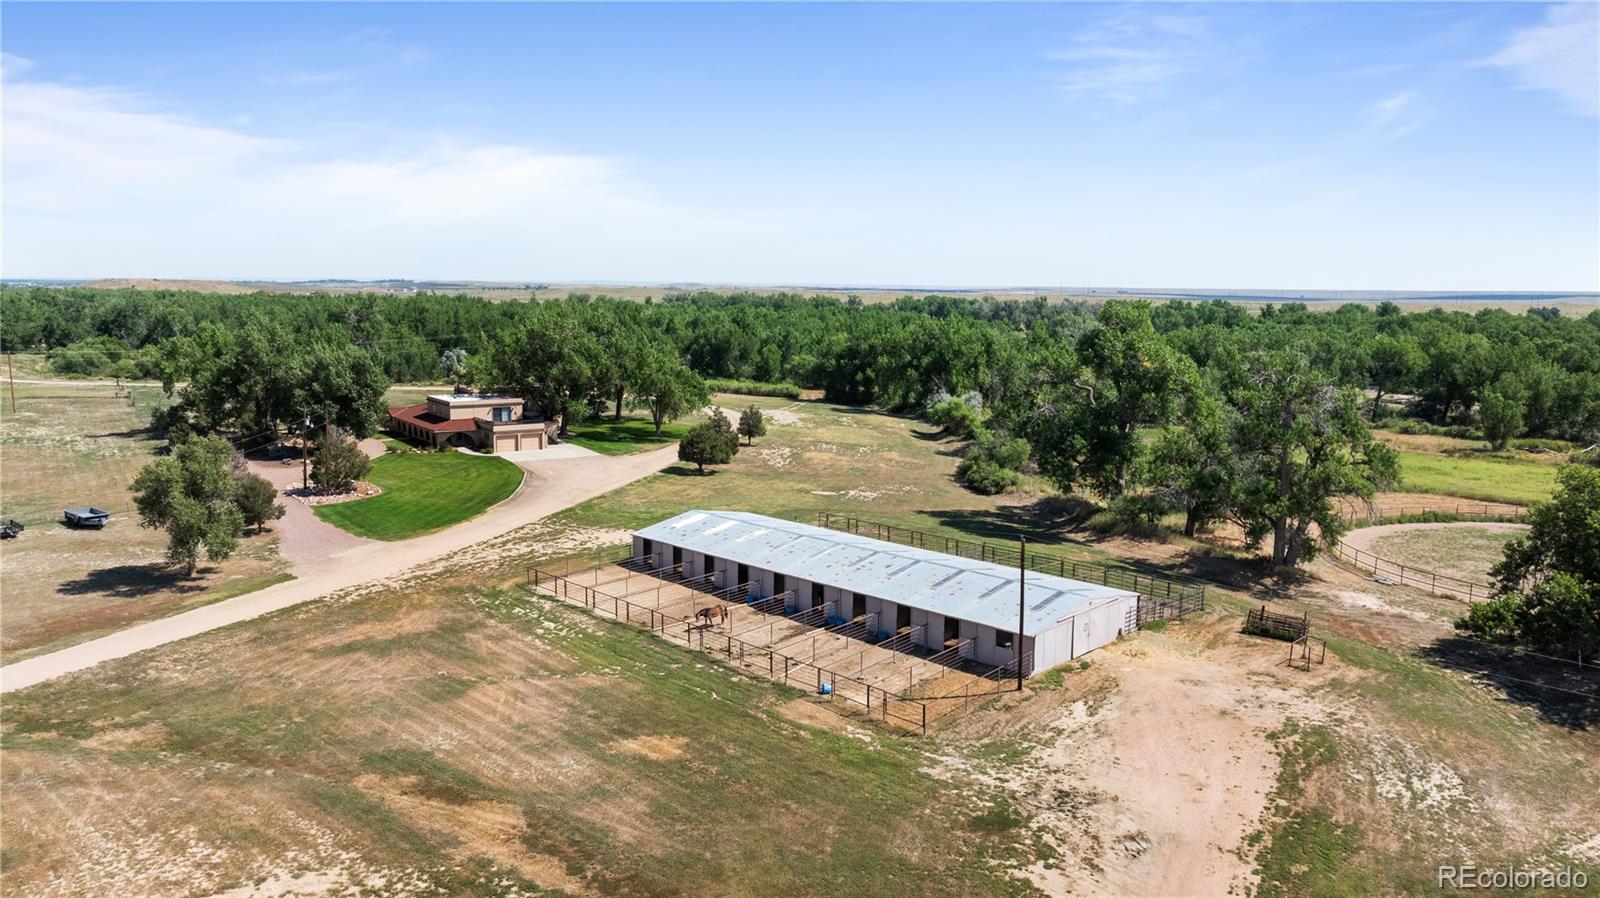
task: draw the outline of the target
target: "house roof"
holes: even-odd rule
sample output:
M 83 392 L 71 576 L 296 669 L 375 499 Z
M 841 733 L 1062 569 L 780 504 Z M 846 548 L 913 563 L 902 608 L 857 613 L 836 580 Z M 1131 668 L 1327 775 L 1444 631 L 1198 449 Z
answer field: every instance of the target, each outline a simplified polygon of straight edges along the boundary
M 474 419 L 447 419 L 429 412 L 427 402 L 418 405 L 388 408 L 390 416 L 397 420 L 415 425 L 433 433 L 474 431 L 478 428 Z
M 1019 571 L 1014 568 L 751 513 L 692 510 L 637 531 L 641 537 L 814 582 L 1014 632 L 1017 625 Z M 1026 632 L 1034 635 L 1091 607 L 1137 595 L 1133 592 L 1029 570 L 1025 580 Z

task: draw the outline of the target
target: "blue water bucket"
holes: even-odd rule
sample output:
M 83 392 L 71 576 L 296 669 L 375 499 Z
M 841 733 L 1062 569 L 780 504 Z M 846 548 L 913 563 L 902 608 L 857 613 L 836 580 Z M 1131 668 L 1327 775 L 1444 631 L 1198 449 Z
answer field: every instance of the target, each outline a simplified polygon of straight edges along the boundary
M 819 695 L 831 695 L 833 691 L 833 686 L 829 683 L 824 683 L 819 686 L 818 691 Z

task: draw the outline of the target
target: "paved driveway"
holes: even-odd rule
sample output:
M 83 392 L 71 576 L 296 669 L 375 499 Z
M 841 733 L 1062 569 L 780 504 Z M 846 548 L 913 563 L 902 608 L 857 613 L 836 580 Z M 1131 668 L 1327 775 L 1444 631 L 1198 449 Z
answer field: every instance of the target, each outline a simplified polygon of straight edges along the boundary
M 495 537 L 659 471 L 676 460 L 676 445 L 648 452 L 622 456 L 603 456 L 555 460 L 539 465 L 538 475 L 530 474 L 519 493 L 476 518 L 435 533 L 395 542 L 370 541 L 338 551 L 297 579 L 195 609 L 0 668 L 0 692 L 10 692 L 112 660 L 318 598 L 367 582 L 392 577 L 413 567 Z

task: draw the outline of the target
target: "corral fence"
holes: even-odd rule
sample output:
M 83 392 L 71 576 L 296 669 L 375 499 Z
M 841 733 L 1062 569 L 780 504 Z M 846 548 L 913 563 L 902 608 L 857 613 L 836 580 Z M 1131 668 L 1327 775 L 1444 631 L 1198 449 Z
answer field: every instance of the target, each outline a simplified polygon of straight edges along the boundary
M 1129 622 L 1139 628 L 1152 620 L 1180 618 L 1206 607 L 1206 584 L 1143 574 L 1123 568 L 1071 560 L 1031 549 L 1026 558 L 1027 569 L 1081 581 L 1124 589 L 1139 594 L 1136 619 Z M 1017 566 L 1021 557 L 1018 548 L 983 541 L 967 540 L 822 511 L 818 516 L 819 526 L 853 534 L 1008 566 Z
M 1247 614 L 1243 632 L 1286 640 L 1292 643 L 1305 639 L 1309 633 L 1309 618 L 1304 614 L 1298 616 L 1269 611 L 1265 605 L 1259 608 L 1250 610 Z
M 1425 589 L 1431 594 L 1468 602 L 1480 601 L 1491 597 L 1495 589 L 1489 584 L 1455 577 L 1385 559 L 1349 544 L 1340 538 L 1329 550 L 1333 557 L 1376 577 L 1387 579 L 1399 584 Z
M 1364 502 L 1345 499 L 1341 516 L 1346 524 L 1352 527 L 1369 526 L 1392 520 L 1433 516 L 1471 521 L 1501 522 L 1519 520 L 1527 515 L 1528 507 L 1508 503 L 1434 502 L 1409 503 L 1398 505 Z
M 646 628 L 670 641 L 720 657 L 735 667 L 764 673 L 770 678 L 794 686 L 801 686 L 860 707 L 867 716 L 901 728 L 926 734 L 930 721 L 942 716 L 943 707 L 930 714 L 929 702 L 950 696 L 912 696 L 864 678 L 873 665 L 866 664 L 865 653 L 869 648 L 884 648 L 892 652 L 909 652 L 913 642 L 897 636 L 879 643 L 867 643 L 856 657 L 856 674 L 817 665 L 815 644 L 810 658 L 802 658 L 710 628 L 693 619 L 670 615 L 571 579 L 571 572 L 559 573 L 529 566 L 526 576 L 528 587 L 615 620 Z M 931 667 L 957 671 L 970 664 L 971 646 L 969 640 L 930 656 L 918 658 L 907 674 L 908 689 L 914 684 L 913 673 Z M 819 633 L 857 638 L 869 636 L 874 630 L 870 622 L 854 620 L 819 629 Z M 1009 690 L 998 688 L 974 692 L 970 686 L 965 690 L 963 708 L 968 702 Z M 805 623 L 815 610 L 785 616 L 787 620 Z M 704 577 L 675 581 L 696 589 Z M 997 668 L 982 675 L 983 679 L 1000 680 Z M 668 569 L 651 569 L 644 565 L 649 573 L 682 574 Z
M 1430 594 L 1472 603 L 1493 596 L 1494 587 L 1486 582 L 1457 577 L 1383 558 L 1371 552 L 1351 545 L 1341 537 L 1328 550 L 1333 557 L 1375 577 L 1387 579 L 1399 584 L 1427 590 Z M 1501 522 L 1519 520 L 1527 515 L 1526 507 L 1504 503 L 1417 503 L 1399 506 L 1383 506 L 1372 504 L 1363 507 L 1346 500 L 1344 522 L 1355 528 L 1375 525 L 1387 520 L 1437 516 L 1470 521 Z

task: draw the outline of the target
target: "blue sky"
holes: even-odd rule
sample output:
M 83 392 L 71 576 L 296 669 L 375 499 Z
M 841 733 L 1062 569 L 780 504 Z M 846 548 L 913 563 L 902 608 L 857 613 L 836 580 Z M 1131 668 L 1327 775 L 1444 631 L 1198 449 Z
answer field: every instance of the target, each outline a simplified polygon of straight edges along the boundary
M 46 4 L 4 3 L 2 264 L 7 277 L 441 278 L 919 285 L 1157 286 L 1354 289 L 1600 290 L 1599 5 L 1581 4 L 642 4 Z

